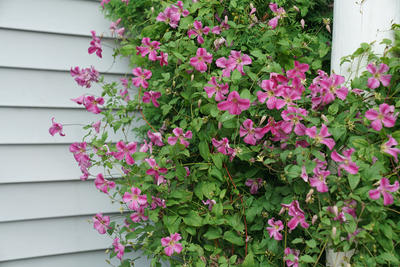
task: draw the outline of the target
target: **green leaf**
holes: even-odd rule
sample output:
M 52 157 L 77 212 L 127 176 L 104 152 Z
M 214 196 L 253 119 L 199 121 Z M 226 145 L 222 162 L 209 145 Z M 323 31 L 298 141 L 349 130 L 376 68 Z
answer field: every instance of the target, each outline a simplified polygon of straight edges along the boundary
M 384 260 L 388 262 L 394 262 L 398 263 L 399 261 L 396 257 L 391 254 L 387 253 L 383 253 L 379 255 L 379 258 Z
M 304 255 L 300 257 L 299 261 L 309 263 L 314 263 L 315 261 L 311 256 L 307 255 Z
M 199 216 L 197 212 L 193 210 L 190 210 L 187 216 L 183 218 L 184 223 L 189 226 L 200 227 L 203 225 L 203 218 Z
M 335 103 L 331 105 L 328 110 L 330 114 L 334 115 L 338 112 L 339 106 L 337 103 Z
M 175 52 L 172 52 L 176 57 L 183 61 L 187 60 L 186 59 L 184 56 L 179 53 Z
M 157 26 L 157 24 L 153 24 L 148 26 L 143 29 L 142 28 L 141 35 L 143 38 L 148 37 L 150 38 L 155 36 L 156 35 L 158 31 L 155 30 Z
M 295 244 L 302 243 L 303 241 L 303 239 L 301 238 L 297 238 L 293 240 L 292 243 Z
M 212 155 L 212 158 L 215 165 L 219 170 L 222 170 L 222 162 L 221 157 L 219 152 L 218 154 Z
M 197 184 L 194 189 L 194 192 L 199 199 L 202 200 L 203 200 L 203 190 L 202 192 L 203 187 L 203 183 L 202 181 L 198 183 Z
M 245 243 L 242 237 L 238 236 L 236 232 L 230 231 L 226 231 L 223 237 L 223 239 L 224 239 L 231 243 L 236 245 L 243 246 Z
M 229 258 L 229 262 L 230 264 L 234 264 L 235 263 L 237 259 L 237 255 L 234 255 Z
M 256 266 L 254 258 L 253 252 L 250 250 L 245 259 L 242 266 L 245 267 L 252 267 Z
M 250 54 L 260 59 L 266 60 L 264 59 L 266 59 L 266 55 L 260 51 L 258 50 L 254 50 L 256 51 L 251 51 Z
M 360 180 L 361 175 L 358 173 L 354 175 L 353 174 L 349 174 L 348 176 L 349 184 L 351 188 L 352 189 L 354 190 L 357 186 Z
M 134 45 L 126 45 L 120 48 L 120 53 L 125 56 L 132 55 L 135 51 L 136 53 L 136 49 Z
M 220 170 L 219 170 L 214 166 L 212 166 L 210 173 L 213 177 L 215 177 L 221 181 L 224 181 L 223 176 Z
M 182 29 L 188 29 L 188 26 L 194 22 L 194 20 L 192 16 L 188 16 L 188 17 L 181 18 L 180 21 L 179 28 Z M 199 2 L 195 2 L 191 7 L 189 11 L 192 13 L 195 11 L 190 11 L 191 10 L 195 10 L 202 4 Z
M 205 160 L 208 162 L 210 153 L 208 145 L 206 141 L 201 141 L 199 144 L 199 148 L 200 154 L 203 158 Z
M 221 217 L 222 217 L 223 213 L 223 207 L 222 202 L 217 202 L 217 203 L 213 205 L 212 211 L 218 218 Z
M 313 239 L 309 240 L 305 241 L 305 242 L 309 247 L 314 248 L 316 247 L 316 241 Z
M 172 107 L 173 106 L 167 105 L 163 105 L 161 106 L 162 112 L 162 113 L 164 116 L 168 114 Z
M 136 153 L 132 154 L 132 156 L 135 161 L 137 160 L 141 160 L 147 157 L 148 155 L 147 153 L 143 152 L 134 152 Z
M 164 35 L 164 38 L 167 42 L 171 37 L 172 32 L 170 30 L 168 33 L 167 31 Z
M 185 179 L 186 175 L 187 175 L 186 170 L 178 161 L 175 162 L 176 168 L 176 175 L 180 181 L 183 181 Z
M 214 239 L 220 238 L 222 235 L 222 230 L 223 229 L 219 228 L 210 227 L 208 230 L 203 236 L 211 240 Z
M 235 69 L 232 74 L 231 78 L 234 84 L 237 84 L 242 77 L 241 73 L 236 69 Z
M 353 146 L 354 146 L 358 148 L 365 148 L 369 147 L 369 143 L 364 139 L 357 139 L 353 140 Z
M 201 3 L 200 2 L 196 2 L 194 3 L 193 4 L 189 9 L 189 12 L 192 13 L 196 12 L 201 6 Z M 184 19 L 183 17 L 181 20 Z M 193 18 L 192 19 L 193 21 Z
M 390 226 L 386 223 L 382 224 L 381 225 L 380 223 L 379 228 L 381 231 L 387 238 L 392 239 L 392 227 Z

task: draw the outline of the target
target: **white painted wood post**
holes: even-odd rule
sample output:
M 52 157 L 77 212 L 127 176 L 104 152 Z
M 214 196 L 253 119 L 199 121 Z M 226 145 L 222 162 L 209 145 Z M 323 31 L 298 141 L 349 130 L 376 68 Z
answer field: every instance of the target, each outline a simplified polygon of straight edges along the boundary
M 334 5 L 333 30 L 333 34 L 331 64 L 332 71 L 345 77 L 347 81 L 359 76 L 365 70 L 366 60 L 356 61 L 356 64 L 345 63 L 340 67 L 340 62 L 342 57 L 352 54 L 363 42 L 371 44 L 372 51 L 382 55 L 387 45 L 380 43 L 384 38 L 394 40 L 394 32 L 390 30 L 393 23 L 400 23 L 400 0 L 335 0 Z M 327 266 L 335 267 L 342 266 L 347 266 L 348 261 L 354 253 L 354 250 L 343 253 L 343 252 L 336 253 L 331 249 L 327 249 Z

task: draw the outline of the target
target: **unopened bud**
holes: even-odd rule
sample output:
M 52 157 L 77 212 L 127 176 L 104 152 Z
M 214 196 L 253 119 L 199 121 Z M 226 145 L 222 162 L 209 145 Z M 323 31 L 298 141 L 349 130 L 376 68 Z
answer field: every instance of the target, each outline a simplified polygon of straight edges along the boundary
M 297 6 L 293 6 L 293 7 L 297 12 L 301 12 L 300 11 Z
M 305 23 L 304 19 L 300 19 L 302 20 L 300 22 L 302 27 L 304 30 Z
M 312 224 L 313 226 L 318 218 L 317 214 L 316 216 L 315 214 L 312 219 Z
M 381 182 L 381 180 L 379 180 L 379 181 L 373 184 L 373 186 L 379 186 Z
M 220 121 L 218 124 L 218 129 L 221 129 L 222 127 L 222 123 Z
M 225 16 L 225 22 L 227 25 L 228 21 L 228 16 Z
M 194 74 L 192 74 L 191 77 L 191 82 L 193 82 L 194 78 Z
M 335 206 L 337 205 L 333 206 L 333 210 L 336 217 L 340 216 L 339 215 L 339 211 L 337 206 Z
M 332 230 L 333 237 L 335 237 L 336 236 L 337 228 L 335 227 L 333 227 Z
M 103 32 L 100 36 L 100 39 L 104 38 L 103 37 Z
M 174 88 L 176 83 L 174 79 L 173 84 L 173 86 Z
M 254 163 L 255 161 L 254 157 L 253 157 L 250 159 L 249 160 L 250 163 Z
M 329 124 L 329 120 L 328 119 L 325 115 L 321 115 L 322 120 L 327 124 Z
M 198 108 L 200 108 L 202 100 L 200 99 L 199 98 L 198 104 Z
M 254 7 L 252 3 L 250 3 L 250 8 L 253 9 Z
M 261 124 L 266 120 L 267 116 L 265 116 L 265 115 L 261 118 L 260 123 L 259 125 L 263 125 Z
M 306 203 L 309 203 L 314 192 L 313 188 L 312 190 L 311 188 L 306 197 Z
M 326 25 L 326 29 L 327 29 L 330 34 L 331 32 L 330 25 Z
M 154 13 L 154 7 L 151 7 L 151 12 Z
M 106 255 L 109 251 L 109 250 L 108 248 L 105 253 Z

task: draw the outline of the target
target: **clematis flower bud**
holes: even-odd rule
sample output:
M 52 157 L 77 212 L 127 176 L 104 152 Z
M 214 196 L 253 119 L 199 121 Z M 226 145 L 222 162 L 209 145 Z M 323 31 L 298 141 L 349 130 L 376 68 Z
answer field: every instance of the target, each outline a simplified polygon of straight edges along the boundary
M 228 21 L 228 16 L 225 16 L 225 22 L 227 25 Z
M 202 100 L 200 99 L 199 98 L 198 104 L 198 108 L 200 108 Z
M 337 228 L 335 227 L 333 227 L 332 230 L 333 237 L 335 237 L 336 236 Z
M 154 13 L 154 7 L 151 7 L 151 12 Z
M 192 74 L 191 77 L 191 82 L 193 82 L 194 78 L 194 74 Z
M 260 124 L 258 125 L 262 125 L 262 123 L 266 120 L 267 116 L 264 115 L 261 119 Z
M 312 224 L 313 226 L 318 218 L 317 214 L 316 216 L 315 214 L 312 219 Z
M 222 127 L 222 123 L 220 121 L 218 124 L 218 129 L 221 129 Z
M 312 190 L 311 188 L 306 197 L 306 203 L 309 203 L 314 192 L 313 188 Z
M 339 211 L 337 206 L 335 206 L 337 205 L 333 206 L 333 210 L 336 217 L 339 217 Z
M 300 22 L 302 27 L 304 30 L 305 23 L 304 19 L 300 19 L 302 20 Z
M 326 25 L 326 29 L 327 29 L 330 34 L 331 32 L 330 25 Z
M 293 6 L 293 7 L 297 12 L 301 12 L 300 11 L 297 6 Z
M 322 118 L 325 123 L 326 121 L 326 124 L 329 124 L 329 120 L 328 119 L 325 115 L 321 115 L 321 119 Z

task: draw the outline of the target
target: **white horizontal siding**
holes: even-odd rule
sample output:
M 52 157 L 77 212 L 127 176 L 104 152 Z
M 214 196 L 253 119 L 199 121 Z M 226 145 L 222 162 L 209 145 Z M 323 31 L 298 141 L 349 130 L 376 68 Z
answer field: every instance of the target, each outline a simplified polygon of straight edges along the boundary
M 69 151 L 69 145 L 55 144 L 50 145 L 0 145 L 2 174 L 0 177 L 0 187 L 8 183 L 25 183 L 42 182 L 65 181 L 80 181 L 79 178 L 82 174 L 77 163 L 72 155 Z M 94 175 L 103 172 L 103 167 L 95 166 L 90 169 L 90 173 Z M 114 169 L 110 173 L 115 177 L 120 177 L 120 173 Z M 7 200 L 0 195 L 0 200 Z M 33 184 L 26 184 L 27 188 Z M 88 180 L 93 179 L 89 176 Z
M 50 71 L 26 69 L 6 68 L 0 68 L 0 76 L 2 97 L 0 99 L 0 106 L 17 107 L 46 107 L 69 108 L 83 108 L 70 100 L 86 93 L 96 95 L 100 95 L 103 90 L 99 84 L 94 84 L 89 88 L 78 86 L 73 77 L 71 77 L 70 72 L 62 71 Z M 105 83 L 111 83 L 115 81 L 119 82 L 119 78 L 124 78 L 125 75 L 105 74 Z M 130 90 L 132 95 L 136 94 L 137 90 Z M 123 89 L 120 84 L 119 88 Z
M 0 239 L 0 266 L 12 267 L 83 266 L 109 266 L 104 260 L 109 257 L 103 253 L 113 241 L 105 235 L 101 235 L 86 222 L 99 212 L 108 215 L 118 215 L 119 204 L 111 205 L 108 196 L 99 192 L 94 186 L 93 177 L 84 182 L 79 180 L 81 173 L 76 162 L 68 149 L 71 143 L 80 141 L 87 132 L 80 126 L 69 126 L 64 128 L 65 137 L 56 136 L 52 137 L 48 132 L 53 116 L 58 123 L 75 123 L 87 125 L 104 117 L 90 113 L 70 100 L 84 94 L 101 95 L 101 87 L 95 84 L 89 89 L 78 86 L 70 74 L 71 67 L 87 68 L 92 65 L 104 75 L 106 82 L 117 81 L 126 74 L 131 75 L 127 57 L 121 60 L 117 58 L 114 65 L 112 56 L 113 50 L 105 45 L 113 46 L 115 39 L 103 38 L 103 59 L 98 58 L 95 54 L 89 55 L 87 51 L 91 40 L 90 30 L 95 30 L 98 36 L 102 33 L 109 33 L 110 22 L 105 20 L 99 10 L 101 1 L 65 0 L 16 0 L 10 1 L 0 0 L 0 76 L 2 96 L 0 100 L 0 124 L 3 128 L 0 132 L 0 165 L 2 172 L 0 180 L 0 227 L 2 235 Z M 114 142 L 125 138 L 121 135 L 115 136 L 112 130 L 108 133 Z M 100 167 L 94 167 L 89 172 L 94 175 L 105 171 Z M 135 141 L 134 135 L 126 128 L 129 141 Z M 149 261 L 137 262 L 136 266 L 150 266 Z M 141 253 L 132 253 L 125 256 L 135 258 Z M 115 178 L 121 175 L 115 170 L 110 170 Z M 113 265 L 119 265 L 119 260 L 113 259 Z
M 46 144 L 53 143 L 70 144 L 76 142 L 81 142 L 83 138 L 90 130 L 83 130 L 82 127 L 93 123 L 105 117 L 100 114 L 94 114 L 84 109 L 72 109 L 22 108 L 0 107 L 0 125 L 9 126 L 13 125 L 8 131 L 0 131 L 0 144 Z M 52 120 L 53 116 L 55 122 L 63 124 L 79 124 L 77 125 L 65 126 L 63 132 L 66 136 L 62 137 L 58 134 L 53 137 L 49 134 L 48 130 L 52 125 Z M 109 141 L 117 142 L 121 140 L 126 140 L 121 131 L 114 135 L 114 130 L 107 128 Z M 130 141 L 137 141 L 127 127 L 126 130 Z M 143 121 L 136 122 L 136 118 L 132 124 L 132 128 L 142 125 Z M 92 135 L 96 132 L 92 130 Z M 103 127 L 106 124 L 102 122 Z M 102 132 L 98 135 L 101 137 Z
M 87 36 L 91 36 L 90 30 L 94 30 L 99 34 L 110 35 L 110 22 L 104 19 L 102 13 L 99 11 L 101 7 L 99 2 L 89 1 L 77 1 L 71 5 L 71 1 L 25 0 L 2 0 L 0 3 L 0 24 L 2 28 L 33 31 L 45 32 Z M 9 10 L 18 10 L 18 12 L 9 12 Z
M 111 245 L 112 239 L 105 235 L 101 235 L 93 228 L 93 224 L 89 224 L 86 220 L 92 220 L 94 214 L 90 216 L 80 216 L 61 218 L 12 222 L 5 222 L 1 224 L 2 234 L 0 241 L 0 262 L 5 261 L 35 257 L 79 252 L 106 249 Z M 120 216 L 119 223 L 123 225 L 123 219 L 120 215 L 116 214 L 113 216 Z M 21 212 L 24 212 L 23 207 L 19 207 Z M 104 213 L 102 215 L 111 215 Z
M 49 70 L 66 71 L 70 71 L 71 67 L 78 66 L 82 68 L 86 68 L 92 65 L 99 71 L 123 75 L 127 73 L 131 73 L 131 70 L 127 67 L 129 62 L 128 58 L 116 59 L 117 64 L 113 64 L 113 52 L 112 48 L 103 45 L 103 58 L 99 58 L 95 53 L 90 55 L 88 53 L 88 48 L 92 39 L 91 37 L 70 36 L 45 33 L 0 29 L 0 35 L 2 42 L 0 42 L 0 67 L 5 67 Z M 114 41 L 103 38 L 102 42 L 110 46 L 114 46 Z
M 0 186 L 0 194 L 2 198 L 12 200 L 13 205 L 0 205 L 0 222 L 29 220 L 34 219 L 39 219 L 57 217 L 63 217 L 81 215 L 93 215 L 100 212 L 107 213 L 115 213 L 121 205 L 119 203 L 111 204 L 111 199 L 105 194 L 96 189 L 93 180 L 88 180 L 84 182 L 79 180 L 71 182 L 59 182 L 20 184 L 4 184 Z M 110 195 L 114 195 L 115 189 L 110 191 Z
M 104 260 L 109 259 L 109 253 L 105 256 L 105 249 L 98 251 L 92 251 L 80 253 L 76 253 L 61 255 L 44 257 L 34 258 L 4 262 L 0 263 L 2 267 L 56 267 L 90 267 L 94 266 L 99 267 L 104 267 L 111 266 Z M 150 266 L 150 261 L 145 258 L 142 258 L 135 261 L 135 267 L 146 267 Z M 115 266 L 119 266 L 119 260 L 115 257 L 109 261 Z M 128 257 L 135 258 L 136 254 L 134 252 L 125 254 Z M 163 266 L 168 266 L 164 264 Z

